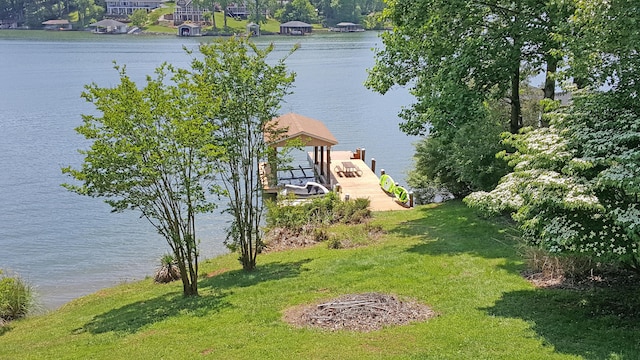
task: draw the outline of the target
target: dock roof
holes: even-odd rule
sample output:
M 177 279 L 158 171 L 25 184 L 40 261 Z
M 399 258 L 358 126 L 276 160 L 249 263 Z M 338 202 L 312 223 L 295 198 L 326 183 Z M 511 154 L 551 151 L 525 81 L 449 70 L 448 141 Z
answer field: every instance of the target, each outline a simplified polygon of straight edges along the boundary
M 339 143 L 334 136 L 322 122 L 296 113 L 288 113 L 272 120 L 271 124 L 281 129 L 287 129 L 286 132 L 278 136 L 278 139 L 265 139 L 270 146 L 277 147 L 281 147 L 285 145 L 288 140 L 299 139 L 303 142 L 305 146 L 332 146 Z

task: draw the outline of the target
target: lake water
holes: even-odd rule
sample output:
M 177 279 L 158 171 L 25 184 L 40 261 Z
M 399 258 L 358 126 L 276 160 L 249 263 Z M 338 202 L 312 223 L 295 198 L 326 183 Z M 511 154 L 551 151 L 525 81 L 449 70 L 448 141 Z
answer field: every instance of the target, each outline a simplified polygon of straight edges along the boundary
M 182 47 L 196 50 L 198 43 L 210 38 L 180 38 L 172 36 L 103 36 L 73 32 L 68 33 L 22 32 L 5 30 L 0 32 L 0 216 L 0 267 L 17 273 L 35 287 L 42 305 L 48 308 L 55 308 L 72 299 L 111 285 L 152 275 L 161 255 L 169 251 L 165 242 L 146 221 L 133 211 L 114 215 L 102 200 L 83 197 L 66 191 L 59 185 L 68 180 L 60 171 L 61 167 L 81 164 L 77 149 L 87 146 L 83 138 L 75 133 L 74 128 L 81 124 L 81 114 L 93 113 L 93 106 L 80 98 L 84 85 L 94 82 L 101 86 L 114 86 L 119 80 L 112 61 L 125 65 L 131 78 L 139 83 L 164 61 L 186 68 L 190 62 Z M 414 139 L 398 131 L 398 112 L 413 100 L 405 89 L 397 89 L 383 96 L 365 89 L 366 70 L 374 65 L 373 48 L 383 46 L 376 32 L 355 34 L 318 34 L 302 37 L 268 36 L 253 39 L 260 44 L 272 42 L 277 46 L 272 59 L 283 57 L 296 42 L 302 46 L 285 63 L 298 74 L 293 92 L 282 106 L 281 113 L 294 112 L 323 121 L 340 142 L 334 150 L 353 150 L 364 146 L 367 158 L 376 157 L 378 169 L 383 168 L 402 183 L 412 163 Z M 199 219 L 198 236 L 202 241 L 202 258 L 208 258 L 227 252 L 223 244 L 228 219 L 216 212 Z

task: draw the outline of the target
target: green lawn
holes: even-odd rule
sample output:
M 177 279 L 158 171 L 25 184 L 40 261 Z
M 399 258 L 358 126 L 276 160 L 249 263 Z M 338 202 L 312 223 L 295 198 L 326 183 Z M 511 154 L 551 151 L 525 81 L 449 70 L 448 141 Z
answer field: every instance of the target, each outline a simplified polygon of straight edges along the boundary
M 203 276 L 200 283 L 201 297 L 193 299 L 181 298 L 181 284 L 155 285 L 150 279 L 106 289 L 74 301 L 52 313 L 12 323 L 0 332 L 0 359 L 297 359 L 640 359 L 640 326 L 637 317 L 621 308 L 608 311 L 618 296 L 639 297 L 635 289 L 621 295 L 617 289 L 582 291 L 535 289 L 519 275 L 523 265 L 517 253 L 518 245 L 508 224 L 480 219 L 458 201 L 438 206 L 424 206 L 409 211 L 377 213 L 374 221 L 388 232 L 373 245 L 353 249 L 330 250 L 323 244 L 312 248 L 259 255 L 259 269 L 248 274 L 241 270 L 235 255 L 221 256 L 202 265 L 202 274 L 215 273 L 211 278 Z M 432 307 L 440 316 L 428 321 L 366 333 L 295 328 L 281 321 L 282 312 L 292 306 L 317 302 L 345 294 L 362 292 L 382 292 L 415 299 Z

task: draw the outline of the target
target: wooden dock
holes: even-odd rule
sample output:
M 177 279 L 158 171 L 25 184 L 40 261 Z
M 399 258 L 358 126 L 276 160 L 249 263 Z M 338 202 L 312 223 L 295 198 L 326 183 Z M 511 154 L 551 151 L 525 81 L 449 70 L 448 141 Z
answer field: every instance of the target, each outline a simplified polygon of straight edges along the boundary
M 368 198 L 370 201 L 370 210 L 375 211 L 404 210 L 408 208 L 396 202 L 393 196 L 389 195 L 381 189 L 378 177 L 362 159 L 352 159 L 353 152 L 349 151 L 331 151 L 331 181 L 332 187 L 339 183 L 341 200 L 348 195 L 350 199 L 359 198 Z M 348 176 L 343 172 L 336 171 L 337 166 L 342 167 L 342 162 L 351 162 L 362 172 L 357 174 L 352 174 Z M 313 159 L 313 154 L 309 152 L 309 159 Z M 319 169 L 320 164 L 316 164 L 316 169 Z

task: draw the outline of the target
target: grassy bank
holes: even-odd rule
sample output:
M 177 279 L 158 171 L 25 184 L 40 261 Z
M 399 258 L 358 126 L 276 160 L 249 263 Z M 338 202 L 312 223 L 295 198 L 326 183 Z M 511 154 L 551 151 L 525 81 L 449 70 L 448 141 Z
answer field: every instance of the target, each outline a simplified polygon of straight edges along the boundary
M 248 273 L 242 272 L 234 254 L 213 259 L 202 266 L 201 297 L 194 299 L 181 298 L 181 284 L 155 285 L 151 279 L 110 288 L 76 300 L 49 314 L 15 322 L 0 331 L 0 359 L 158 359 L 162 358 L 181 359 L 205 358 L 226 359 L 573 359 L 640 358 L 639 329 L 637 319 L 625 319 L 610 313 L 593 311 L 596 301 L 615 294 L 553 289 L 535 289 L 518 274 L 523 269 L 510 225 L 479 219 L 462 204 L 454 202 L 438 206 L 426 206 L 407 211 L 376 214 L 374 221 L 386 230 L 387 234 L 370 246 L 351 249 L 330 250 L 327 245 L 260 255 L 258 271 Z M 440 315 L 428 321 L 366 333 L 295 328 L 282 321 L 282 312 L 289 307 L 326 300 L 345 294 L 373 291 L 411 298 L 428 305 Z

